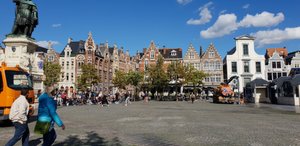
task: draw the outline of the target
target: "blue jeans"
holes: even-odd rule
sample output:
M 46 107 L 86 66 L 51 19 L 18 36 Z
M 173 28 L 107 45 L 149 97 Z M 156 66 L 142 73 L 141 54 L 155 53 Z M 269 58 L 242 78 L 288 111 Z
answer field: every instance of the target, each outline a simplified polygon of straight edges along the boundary
M 43 142 L 42 146 L 51 146 L 54 142 L 56 138 L 56 133 L 53 127 L 52 130 L 51 130 L 47 133 L 43 135 Z
M 28 125 L 27 123 L 23 124 L 16 122 L 13 123 L 13 124 L 15 128 L 15 133 L 14 135 L 8 142 L 5 146 L 11 146 L 15 145 L 22 137 L 22 146 L 29 146 L 29 132 Z

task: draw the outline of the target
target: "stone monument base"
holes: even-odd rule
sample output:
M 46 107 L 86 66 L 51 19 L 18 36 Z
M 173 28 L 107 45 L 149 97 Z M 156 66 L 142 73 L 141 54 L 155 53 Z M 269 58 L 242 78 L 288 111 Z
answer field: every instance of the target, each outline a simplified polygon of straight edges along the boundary
M 24 36 L 17 37 L 7 36 L 7 37 L 4 41 L 3 39 L 3 43 L 5 46 L 5 61 L 7 65 L 7 66 L 11 66 L 13 67 L 17 65 L 24 69 L 30 73 L 31 73 L 33 67 L 34 57 L 34 53 L 36 50 L 38 46 L 33 39 L 28 38 Z

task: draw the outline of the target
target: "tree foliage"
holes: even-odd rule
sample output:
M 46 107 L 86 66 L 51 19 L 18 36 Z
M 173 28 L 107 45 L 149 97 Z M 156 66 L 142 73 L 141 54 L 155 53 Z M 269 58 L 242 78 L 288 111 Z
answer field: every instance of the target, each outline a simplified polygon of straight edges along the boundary
M 45 74 L 46 78 L 44 82 L 44 85 L 49 86 L 50 86 L 57 83 L 58 81 L 59 83 L 59 80 L 61 72 L 61 66 L 59 64 L 55 63 L 48 62 L 44 62 L 44 67 L 43 65 L 44 72 L 44 76 Z
M 202 71 L 200 71 L 196 69 L 192 66 L 187 66 L 185 70 L 186 70 L 186 75 L 185 79 L 186 83 L 190 83 L 193 84 L 194 88 L 195 89 L 197 88 L 194 87 L 202 85 L 203 83 L 204 78 L 205 78 L 209 75 L 207 74 Z
M 135 91 L 134 95 L 137 96 L 137 93 L 138 87 L 142 81 L 144 76 L 143 75 L 142 73 L 135 71 L 129 71 L 131 72 L 127 73 L 126 77 L 127 81 L 128 84 L 133 86 L 135 87 Z
M 130 72 L 126 74 L 127 83 L 131 85 L 136 87 L 137 86 L 138 86 L 140 82 L 141 82 L 143 78 L 143 74 L 139 72 L 135 71 L 130 71 Z
M 126 73 L 122 71 L 116 71 L 115 75 L 112 81 L 115 87 L 117 87 L 121 89 L 125 89 L 126 87 L 127 84 L 128 86 L 127 80 Z
M 81 89 L 85 89 L 92 86 L 92 85 L 100 82 L 100 79 L 98 75 L 97 76 L 97 71 L 95 67 L 93 65 L 89 64 L 85 64 L 81 66 L 81 69 L 82 73 L 78 79 L 78 87 Z
M 149 67 L 149 75 L 148 79 L 150 84 L 149 84 L 152 89 L 152 91 L 163 92 L 163 90 L 168 84 L 169 79 L 167 73 L 164 71 L 163 66 L 164 59 L 163 58 L 160 54 L 159 56 L 156 64 Z
M 182 63 L 178 61 L 176 62 L 172 62 L 168 67 L 167 72 L 170 82 L 174 84 L 175 86 L 175 92 L 177 96 L 178 85 L 183 83 L 185 76 L 185 69 Z

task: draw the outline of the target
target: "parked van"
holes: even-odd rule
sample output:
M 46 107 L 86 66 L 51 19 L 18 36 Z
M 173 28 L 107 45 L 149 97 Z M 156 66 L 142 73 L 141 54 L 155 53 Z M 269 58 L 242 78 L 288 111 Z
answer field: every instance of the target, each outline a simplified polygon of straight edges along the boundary
M 33 107 L 35 97 L 34 96 L 33 83 L 31 77 L 29 73 L 18 66 L 18 65 L 14 67 L 9 67 L 4 63 L 2 63 L 0 67 L 0 120 L 8 120 L 9 118 L 10 109 L 12 105 L 13 102 L 19 97 L 21 93 L 21 89 L 25 89 L 29 90 L 29 95 L 27 98 L 30 105 L 30 114 L 33 114 L 34 110 L 34 105 Z

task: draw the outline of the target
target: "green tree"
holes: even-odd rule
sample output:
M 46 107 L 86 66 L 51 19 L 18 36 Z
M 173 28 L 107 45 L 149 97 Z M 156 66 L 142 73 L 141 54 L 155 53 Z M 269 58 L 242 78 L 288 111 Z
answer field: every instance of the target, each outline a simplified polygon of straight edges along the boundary
M 116 71 L 115 76 L 114 76 L 112 81 L 115 87 L 117 87 L 121 89 L 125 89 L 128 84 L 127 79 L 126 73 L 125 73 L 121 71 Z
M 82 90 L 84 90 L 88 88 L 89 87 L 94 86 L 92 85 L 96 84 L 100 82 L 100 79 L 98 75 L 97 76 L 97 71 L 95 67 L 93 65 L 89 64 L 85 64 L 81 66 L 81 69 L 82 73 L 78 79 L 78 88 Z
M 167 86 L 169 81 L 167 73 L 164 71 L 163 66 L 164 59 L 163 58 L 160 54 L 157 61 L 158 62 L 154 65 L 150 65 L 148 73 L 149 73 L 148 79 L 150 84 L 149 85 L 152 90 L 151 89 L 152 95 L 156 92 L 161 93 L 162 93 L 164 88 Z
M 184 80 L 185 74 L 185 72 L 183 64 L 178 61 L 174 62 L 172 62 L 168 67 L 167 71 L 169 78 L 170 82 L 173 83 L 174 83 L 175 89 L 175 95 L 177 99 L 177 97 L 178 85 L 182 84 Z
M 141 81 L 142 83 L 143 78 L 143 74 L 139 72 L 135 71 L 130 71 L 130 72 L 126 74 L 127 83 L 135 87 L 135 92 L 134 94 L 136 98 L 137 96 L 137 90 L 140 83 Z
M 61 66 L 58 64 L 57 63 L 45 62 L 43 67 L 44 71 L 44 76 L 45 74 L 46 78 L 44 82 L 45 87 L 46 86 L 50 86 L 57 83 L 59 80 L 61 73 Z
M 185 77 L 186 75 L 185 81 L 186 79 L 186 83 L 190 83 L 193 84 L 194 89 L 194 93 L 196 90 L 196 86 L 201 86 L 199 85 L 203 84 L 204 77 L 205 78 L 209 75 L 207 74 L 202 71 L 200 71 L 196 69 L 192 66 L 187 66 L 185 70 L 186 70 L 186 73 Z

